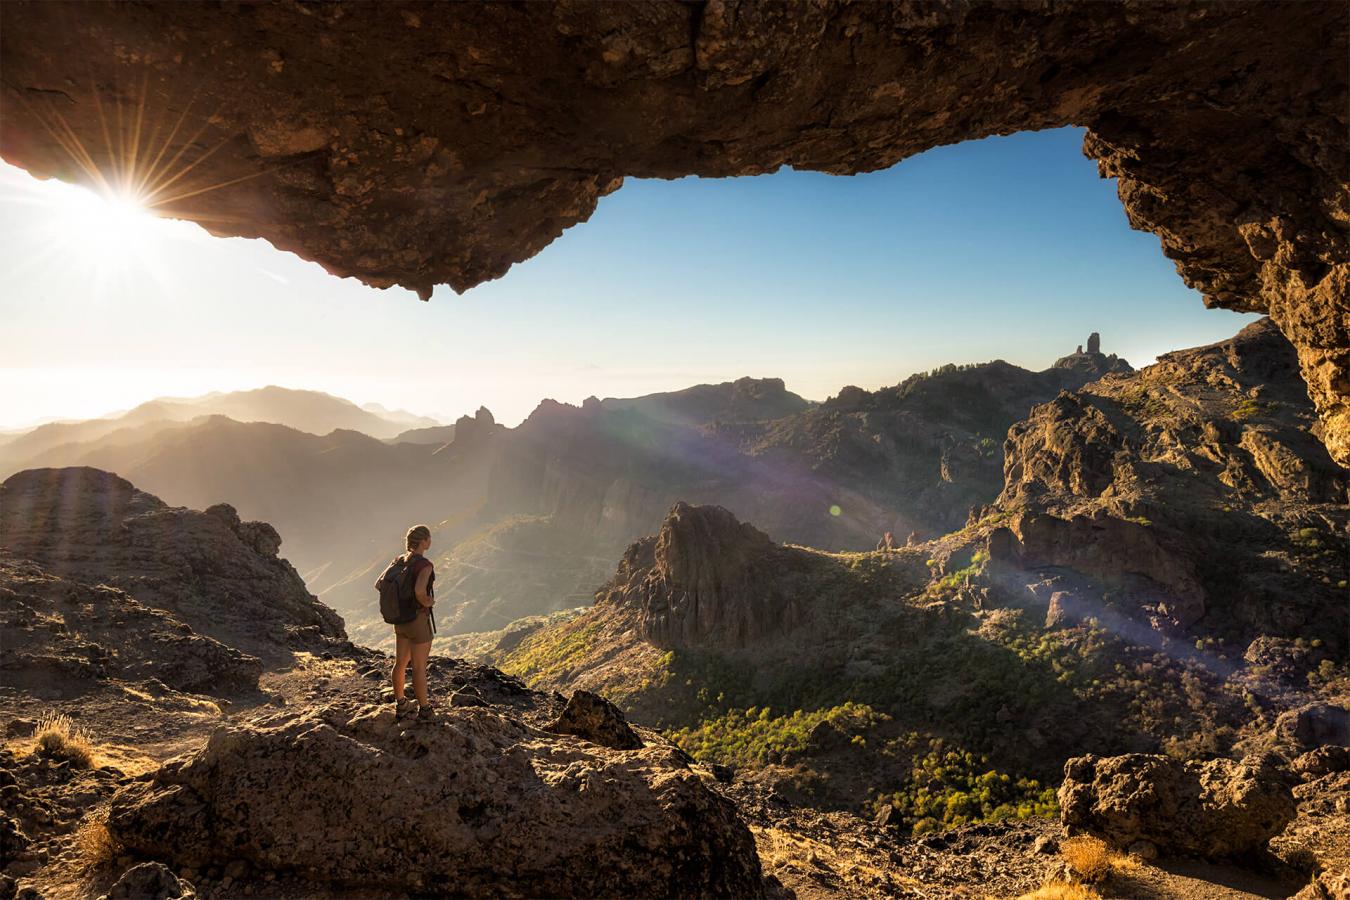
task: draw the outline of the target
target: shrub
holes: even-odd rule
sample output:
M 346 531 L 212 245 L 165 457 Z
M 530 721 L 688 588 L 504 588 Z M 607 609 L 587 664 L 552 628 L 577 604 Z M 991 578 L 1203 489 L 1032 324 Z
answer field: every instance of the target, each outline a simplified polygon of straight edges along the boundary
M 1017 900 L 1100 900 L 1100 895 L 1086 886 L 1063 881 L 1050 881 L 1034 892 L 1021 895 Z
M 888 803 L 908 821 L 915 835 L 975 822 L 1054 816 L 1058 811 L 1055 791 L 1033 779 L 1013 776 L 990 768 L 987 757 L 967 751 L 944 749 L 941 741 L 932 741 L 930 752 L 913 760 L 909 781 L 902 790 L 875 798 L 874 809 Z
M 706 720 L 693 727 L 671 731 L 668 737 L 700 761 L 726 763 L 736 765 L 760 764 L 801 753 L 807 749 L 812 730 L 822 723 L 834 725 L 845 734 L 865 730 L 882 718 L 867 705 L 847 702 L 840 706 L 806 712 L 799 710 L 787 715 L 773 717 L 771 708 L 731 709 L 716 718 Z
M 112 834 L 107 825 L 108 812 L 105 807 L 91 814 L 79 827 L 74 836 L 77 866 L 83 869 L 92 869 L 101 867 L 111 862 L 123 853 L 124 847 Z
M 1106 844 L 1100 839 L 1089 836 L 1077 836 L 1064 841 L 1061 847 L 1061 855 L 1075 875 L 1087 882 L 1097 882 L 1105 879 L 1111 873 L 1110 852 Z
M 74 725 L 66 714 L 47 712 L 41 717 L 35 731 L 36 753 L 50 759 L 67 761 L 73 766 L 84 768 L 94 767 L 94 747 L 89 735 L 82 729 Z
M 1061 844 L 1061 856 L 1076 876 L 1088 883 L 1103 881 L 1113 874 L 1129 871 L 1138 867 L 1138 863 L 1135 859 L 1110 850 L 1105 842 L 1092 836 L 1083 835 L 1068 839 Z

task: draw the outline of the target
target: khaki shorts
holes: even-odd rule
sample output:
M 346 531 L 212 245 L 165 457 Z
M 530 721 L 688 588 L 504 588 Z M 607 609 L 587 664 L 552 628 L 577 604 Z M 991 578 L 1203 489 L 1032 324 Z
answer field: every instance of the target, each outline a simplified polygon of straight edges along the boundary
M 424 610 L 420 610 L 412 623 L 394 625 L 395 635 L 410 641 L 415 644 L 430 643 L 433 639 L 429 615 Z

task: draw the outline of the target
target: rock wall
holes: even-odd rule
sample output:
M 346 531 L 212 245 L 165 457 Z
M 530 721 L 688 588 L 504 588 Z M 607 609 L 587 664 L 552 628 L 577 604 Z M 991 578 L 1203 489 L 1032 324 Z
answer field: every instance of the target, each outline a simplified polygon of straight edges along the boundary
M 1350 47 L 1350 8 L 1339 2 L 950 3 L 765 5 L 749 2 L 603 4 L 564 1 L 513 6 L 456 4 L 261 5 L 5 3 L 0 24 L 10 38 L 0 64 L 6 113 L 0 156 L 41 176 L 97 183 L 95 171 L 148 173 L 141 190 L 160 212 L 197 221 L 218 234 L 258 237 L 375 286 L 411 286 L 426 298 L 438 282 L 461 290 L 498 276 L 588 216 L 625 178 L 751 175 L 790 166 L 842 174 L 880 169 L 936 145 L 1029 129 L 1086 125 L 1085 151 L 1113 178 L 1132 226 L 1158 234 L 1163 251 L 1211 306 L 1268 311 L 1292 342 L 1334 458 L 1350 463 L 1350 198 L 1346 53 Z

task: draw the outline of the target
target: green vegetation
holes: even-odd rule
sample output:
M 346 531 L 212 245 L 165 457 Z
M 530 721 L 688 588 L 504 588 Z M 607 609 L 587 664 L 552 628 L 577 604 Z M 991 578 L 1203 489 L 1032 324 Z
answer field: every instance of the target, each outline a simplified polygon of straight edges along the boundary
M 914 759 L 906 785 L 899 791 L 873 798 L 874 812 L 887 803 L 904 818 L 915 835 L 977 822 L 1054 816 L 1058 814 L 1055 790 L 1035 780 L 1010 775 L 992 768 L 986 756 L 947 747 L 939 740 L 932 740 L 927 753 Z
M 1135 384 L 1125 388 L 1117 395 L 1118 401 L 1135 419 L 1150 419 L 1165 416 L 1169 413 L 1168 404 L 1162 399 L 1152 393 L 1145 384 Z
M 1321 534 L 1317 529 L 1308 527 L 1300 529 L 1294 533 L 1291 539 L 1297 546 L 1306 550 L 1313 551 L 1319 550 L 1323 547 L 1323 543 L 1321 539 Z
M 1231 420 L 1238 422 L 1242 422 L 1257 416 L 1267 413 L 1273 408 L 1273 404 L 1252 399 L 1244 399 L 1229 415 Z
M 598 623 L 593 622 L 579 627 L 569 623 L 555 629 L 545 629 L 529 636 L 499 663 L 502 671 L 521 677 L 531 684 L 558 678 L 581 663 L 594 643 L 600 628 Z
M 955 590 L 965 583 L 966 579 L 976 577 L 983 572 L 989 558 L 988 550 L 982 548 L 975 551 L 972 556 L 970 564 L 958 570 L 953 571 L 945 575 L 931 586 L 930 590 L 935 593 L 948 592 Z
M 839 732 L 858 736 L 883 718 L 867 705 L 847 702 L 833 708 L 804 712 L 799 709 L 788 715 L 774 716 L 770 708 L 731 709 L 714 719 L 706 720 L 693 727 L 669 731 L 667 736 L 700 761 L 742 765 L 778 762 L 800 755 L 808 749 L 813 732 L 821 725 L 832 726 Z

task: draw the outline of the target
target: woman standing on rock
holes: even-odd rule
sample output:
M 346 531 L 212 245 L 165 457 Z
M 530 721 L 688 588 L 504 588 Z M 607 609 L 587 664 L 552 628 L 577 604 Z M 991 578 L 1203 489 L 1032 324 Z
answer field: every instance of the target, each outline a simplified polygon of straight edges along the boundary
M 413 691 L 419 708 L 419 716 L 430 715 L 432 710 L 428 696 L 427 681 L 428 661 L 434 633 L 431 612 L 434 601 L 434 564 L 424 555 L 431 545 L 431 531 L 426 525 L 416 525 L 406 532 L 406 577 L 412 580 L 414 593 L 418 606 L 416 617 L 411 622 L 394 625 L 396 640 L 396 658 L 392 677 L 395 701 L 401 712 L 406 702 L 404 693 L 406 667 L 412 662 Z

